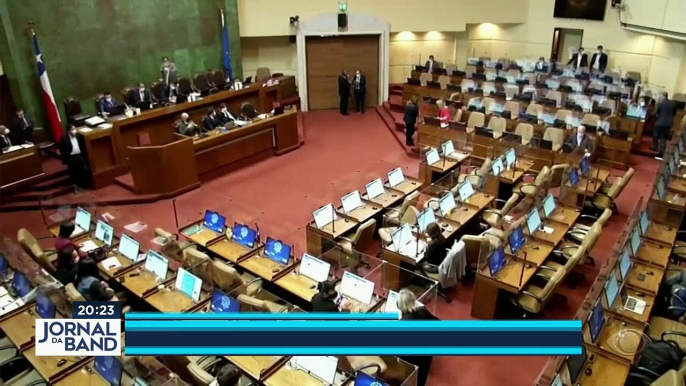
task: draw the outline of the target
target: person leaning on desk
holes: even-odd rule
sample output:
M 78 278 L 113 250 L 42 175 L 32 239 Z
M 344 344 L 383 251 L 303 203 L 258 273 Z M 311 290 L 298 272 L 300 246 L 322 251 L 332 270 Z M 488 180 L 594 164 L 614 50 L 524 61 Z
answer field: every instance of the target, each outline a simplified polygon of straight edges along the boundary
M 104 281 L 100 280 L 97 263 L 91 260 L 83 260 L 78 266 L 75 285 L 79 293 L 88 301 L 120 301 L 114 293 L 114 292 Z
M 344 303 L 342 306 L 343 310 L 340 310 L 335 301 L 338 295 L 333 282 L 329 281 L 324 281 L 317 284 L 317 288 L 319 292 L 313 296 L 311 301 L 312 307 L 312 312 L 327 312 L 331 313 L 344 312 L 350 312 L 347 308 L 349 303 Z
M 241 383 L 242 375 L 240 371 L 233 364 L 227 363 L 218 370 L 216 378 L 211 382 L 209 386 L 239 386 Z M 255 386 L 257 385 L 251 382 L 249 383 L 242 386 Z
M 425 271 L 431 273 L 438 273 L 438 268 L 446 257 L 447 255 L 447 241 L 443 235 L 440 227 L 436 223 L 432 223 L 427 226 L 427 233 L 430 239 L 429 244 L 424 255 L 425 257 L 422 268 Z
M 225 124 L 236 120 L 237 115 L 231 112 L 227 107 L 225 103 L 221 103 L 218 109 L 217 110 L 218 112 L 216 116 L 217 118 L 221 123 L 221 125 L 225 125 Z
M 192 121 L 187 113 L 182 113 L 180 119 L 176 122 L 175 127 L 177 133 L 188 136 L 192 136 L 200 132 L 200 128 Z
M 77 257 L 74 259 L 74 263 L 77 263 L 79 256 L 84 257 L 87 255 L 81 251 L 80 253 L 78 246 L 71 241 L 71 236 L 75 230 L 75 224 L 72 222 L 64 222 L 60 224 L 57 238 L 55 238 L 54 244 L 57 254 L 60 254 L 62 250 L 66 249 L 70 247 L 78 253 Z M 57 270 L 59 267 L 59 263 L 57 259 L 53 264 Z

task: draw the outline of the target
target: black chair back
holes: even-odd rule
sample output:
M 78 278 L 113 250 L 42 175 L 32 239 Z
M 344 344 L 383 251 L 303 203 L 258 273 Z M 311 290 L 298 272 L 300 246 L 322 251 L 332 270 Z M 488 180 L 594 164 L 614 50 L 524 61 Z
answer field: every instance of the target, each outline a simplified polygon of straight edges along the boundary
M 193 91 L 193 86 L 189 77 L 181 77 L 183 78 L 179 78 L 178 83 L 178 89 L 177 89 L 179 94 L 185 96 L 191 94 Z

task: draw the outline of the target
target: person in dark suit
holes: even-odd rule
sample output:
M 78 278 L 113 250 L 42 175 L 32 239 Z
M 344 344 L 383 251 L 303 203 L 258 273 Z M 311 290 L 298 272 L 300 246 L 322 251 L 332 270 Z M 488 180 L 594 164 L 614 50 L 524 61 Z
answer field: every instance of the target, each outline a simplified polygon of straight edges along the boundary
M 669 100 L 667 92 L 662 92 L 660 101 L 655 108 L 655 122 L 653 132 L 653 145 L 651 150 L 656 151 L 658 154 L 656 158 L 661 159 L 663 158 L 666 147 L 666 140 L 670 130 L 673 125 L 673 121 L 677 111 L 677 107 L 673 100 Z
M 99 110 L 100 114 L 105 113 L 109 114 L 117 105 L 118 107 L 118 102 L 114 99 L 109 91 L 106 91 L 103 96 L 100 100 L 99 106 Z
M 571 136 L 567 141 L 566 144 L 568 146 L 572 149 L 576 149 L 578 147 L 582 147 L 586 152 L 591 153 L 593 150 L 593 145 L 592 140 L 586 133 L 586 128 L 582 125 L 578 126 L 576 135 Z
M 0 125 L 0 150 L 3 149 L 10 147 L 14 144 L 12 144 L 11 132 L 6 126 Z
M 429 56 L 429 60 L 427 60 L 425 64 L 425 68 L 426 68 L 428 73 L 433 73 L 433 72 L 436 67 L 436 66 L 433 55 L 431 55 Z
M 28 142 L 33 142 L 33 136 L 34 122 L 29 116 L 25 114 L 23 108 L 19 108 L 16 110 L 16 114 L 12 121 L 12 127 L 11 131 L 12 141 L 15 145 L 19 145 Z
M 366 83 L 366 76 L 362 75 L 360 70 L 358 69 L 356 73 L 352 83 L 354 92 L 356 107 L 357 112 L 365 113 L 365 105 Z
M 422 304 L 418 302 L 413 292 L 408 289 L 404 288 L 399 291 L 397 301 L 397 307 L 400 312 L 401 320 L 440 320 L 428 311 Z M 433 357 L 431 356 L 400 356 L 401 359 L 418 367 L 417 386 L 425 386 L 428 378 Z
M 329 281 L 319 282 L 317 286 L 318 293 L 314 295 L 311 301 L 312 307 L 312 312 L 327 312 L 332 313 L 341 312 L 341 311 L 335 301 L 338 295 L 333 282 Z
M 176 65 L 172 62 L 166 56 L 162 58 L 162 62 L 160 68 L 160 74 L 166 85 L 165 94 L 168 99 L 172 95 L 172 91 L 175 90 L 176 86 L 178 82 L 178 73 Z
M 200 133 L 200 128 L 191 120 L 189 115 L 186 112 L 182 113 L 180 118 L 175 124 L 175 128 L 177 133 L 188 136 L 192 136 Z
M 572 65 L 574 69 L 585 68 L 589 67 L 588 66 L 588 60 L 587 56 L 584 52 L 584 51 L 583 47 L 580 47 L 577 53 L 572 56 L 572 57 L 567 64 Z
M 140 82 L 137 89 L 133 91 L 132 99 L 134 106 L 139 107 L 146 105 L 151 105 L 152 101 L 150 93 L 146 88 L 144 83 Z
M 414 146 L 413 137 L 415 132 L 416 122 L 419 114 L 418 103 L 418 97 L 414 94 L 407 103 L 405 107 L 404 115 L 403 119 L 405 124 L 406 144 L 408 146 Z
M 66 165 L 68 169 L 69 177 L 71 183 L 81 188 L 87 188 L 89 181 L 88 168 L 86 160 L 82 153 L 80 140 L 77 137 L 77 131 L 75 125 L 69 123 L 67 133 L 61 137 L 60 144 L 60 152 L 62 163 Z
M 345 70 L 341 72 L 338 78 L 338 83 L 340 102 L 340 113 L 343 115 L 349 115 L 348 110 L 348 106 L 350 95 L 350 82 L 348 78 L 348 74 Z
M 603 51 L 603 46 L 599 45 L 597 48 L 597 52 L 593 54 L 591 61 L 591 68 L 596 71 L 604 73 L 607 66 L 607 62 L 608 58 L 607 55 Z
M 203 129 L 207 131 L 211 131 L 218 127 L 222 126 L 221 122 L 218 118 L 215 110 L 210 106 L 207 110 L 206 116 L 203 119 L 202 123 Z
M 221 103 L 218 108 L 217 111 L 217 119 L 220 123 L 222 126 L 229 122 L 237 120 L 236 119 L 237 115 L 231 112 L 227 107 L 225 103 Z

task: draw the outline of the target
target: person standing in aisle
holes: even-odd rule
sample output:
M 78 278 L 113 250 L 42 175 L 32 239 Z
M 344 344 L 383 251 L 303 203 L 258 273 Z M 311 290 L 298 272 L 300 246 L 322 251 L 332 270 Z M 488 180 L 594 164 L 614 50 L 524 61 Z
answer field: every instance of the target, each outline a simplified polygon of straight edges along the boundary
M 353 81 L 353 85 L 356 107 L 357 112 L 365 113 L 365 105 L 366 83 L 366 76 L 362 75 L 360 70 L 358 69 L 356 73 L 355 77 Z
M 414 94 L 406 104 L 404 113 L 404 117 L 406 140 L 406 146 L 414 146 L 413 136 L 415 132 L 415 128 L 417 119 L 419 114 L 418 105 L 418 97 Z
M 350 82 L 348 78 L 348 74 L 344 69 L 338 77 L 338 82 L 340 102 L 339 107 L 341 115 L 349 115 L 348 111 L 348 107 L 350 95 Z

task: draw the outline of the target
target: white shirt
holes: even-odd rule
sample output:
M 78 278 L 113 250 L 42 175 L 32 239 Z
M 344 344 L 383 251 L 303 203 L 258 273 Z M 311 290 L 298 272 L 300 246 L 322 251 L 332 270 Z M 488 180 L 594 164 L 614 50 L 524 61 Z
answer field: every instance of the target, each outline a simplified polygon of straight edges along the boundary
M 71 155 L 74 155 L 81 154 L 80 148 L 76 136 L 73 136 L 69 135 L 70 141 L 72 145 L 72 148 Z
M 234 118 L 231 113 L 227 110 L 223 110 L 225 111 L 222 111 L 222 114 L 232 120 L 235 120 L 235 116 Z
M 428 72 L 432 72 L 434 64 L 434 62 L 435 61 L 431 60 L 429 62 Z
M 140 91 L 139 89 L 139 91 L 141 102 L 145 101 L 145 95 L 144 91 Z
M 577 146 L 580 145 L 583 139 L 583 134 L 577 134 Z
M 596 53 L 596 59 L 594 65 L 593 64 L 594 69 L 595 69 L 599 70 L 600 66 L 600 59 L 602 54 L 600 53 Z
M 580 68 L 583 55 L 582 53 L 578 53 L 577 56 L 577 63 L 576 68 Z
M 355 80 L 355 89 L 360 89 L 360 75 L 356 75 Z

